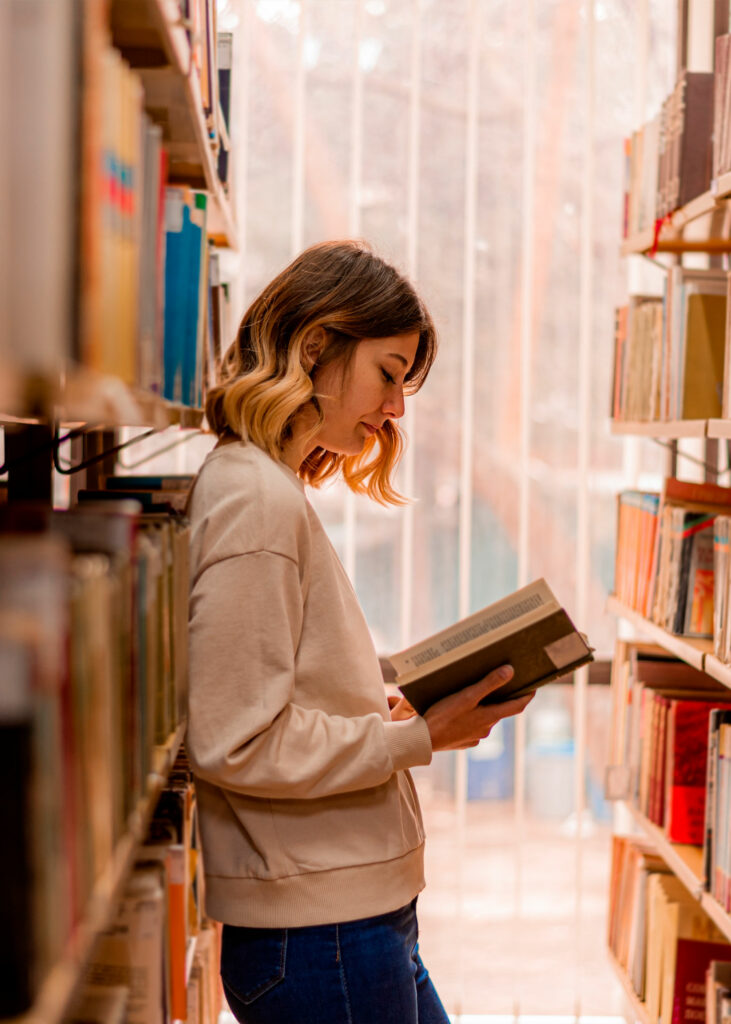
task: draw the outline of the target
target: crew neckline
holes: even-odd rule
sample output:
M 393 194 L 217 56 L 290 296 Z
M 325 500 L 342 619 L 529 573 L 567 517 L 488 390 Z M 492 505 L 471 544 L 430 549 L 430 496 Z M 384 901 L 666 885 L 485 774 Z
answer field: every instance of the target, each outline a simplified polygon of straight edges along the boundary
M 305 484 L 293 469 L 285 463 L 274 458 L 253 442 L 238 439 L 213 448 L 206 457 L 206 461 L 210 460 L 230 451 L 242 454 L 254 454 L 254 457 L 262 456 L 279 468 L 284 474 L 299 486 L 303 493 L 305 492 Z

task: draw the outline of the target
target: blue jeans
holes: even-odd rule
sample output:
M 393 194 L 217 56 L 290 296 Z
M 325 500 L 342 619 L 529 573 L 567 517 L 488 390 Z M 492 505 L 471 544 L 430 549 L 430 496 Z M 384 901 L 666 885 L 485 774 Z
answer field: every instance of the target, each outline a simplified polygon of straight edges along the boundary
M 418 929 L 414 902 L 387 914 L 340 924 L 282 929 L 261 929 L 223 925 L 221 968 L 224 991 L 231 1010 L 240 1024 L 448 1024 L 448 1017 L 418 953 Z

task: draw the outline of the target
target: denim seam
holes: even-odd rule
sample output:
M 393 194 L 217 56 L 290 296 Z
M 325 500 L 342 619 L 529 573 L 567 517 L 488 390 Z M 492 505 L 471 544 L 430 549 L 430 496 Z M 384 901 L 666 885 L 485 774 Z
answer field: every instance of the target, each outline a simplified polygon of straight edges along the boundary
M 347 1024 L 352 1024 L 352 1014 L 347 983 L 347 979 L 345 973 L 343 958 L 341 954 L 340 942 L 339 925 L 336 924 L 335 928 L 336 944 L 337 951 L 336 960 L 339 966 L 339 970 L 342 990 L 344 995 L 347 1014 Z

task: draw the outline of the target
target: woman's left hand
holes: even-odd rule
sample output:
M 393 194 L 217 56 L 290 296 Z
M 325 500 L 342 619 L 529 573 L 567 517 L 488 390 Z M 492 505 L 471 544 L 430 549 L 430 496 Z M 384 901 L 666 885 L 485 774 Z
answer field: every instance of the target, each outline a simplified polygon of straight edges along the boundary
M 403 696 L 391 695 L 387 695 L 388 702 L 391 713 L 391 721 L 400 721 L 407 720 L 417 715 L 417 713 L 410 703 Z

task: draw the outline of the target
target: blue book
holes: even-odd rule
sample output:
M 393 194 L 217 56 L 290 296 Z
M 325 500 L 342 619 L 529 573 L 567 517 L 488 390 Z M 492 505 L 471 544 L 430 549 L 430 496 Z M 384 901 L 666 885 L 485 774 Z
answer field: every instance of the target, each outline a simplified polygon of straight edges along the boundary
M 206 245 L 205 223 L 206 217 L 206 196 L 192 193 L 188 188 L 170 187 L 166 189 L 165 213 L 166 231 L 164 362 L 164 379 L 163 396 L 168 400 L 190 406 L 198 406 L 200 398 L 200 327 L 203 261 L 201 257 Z

